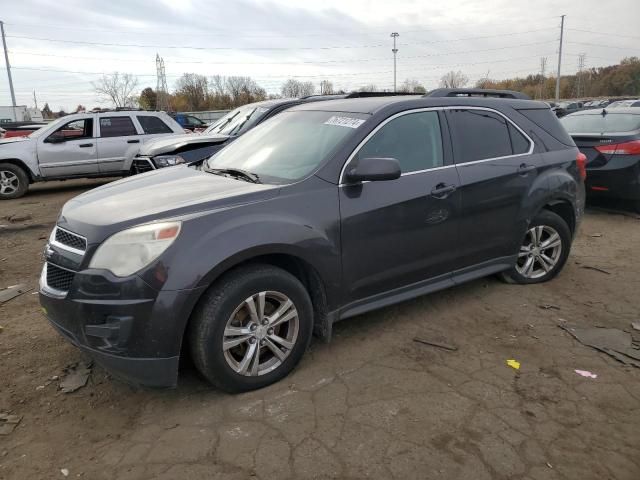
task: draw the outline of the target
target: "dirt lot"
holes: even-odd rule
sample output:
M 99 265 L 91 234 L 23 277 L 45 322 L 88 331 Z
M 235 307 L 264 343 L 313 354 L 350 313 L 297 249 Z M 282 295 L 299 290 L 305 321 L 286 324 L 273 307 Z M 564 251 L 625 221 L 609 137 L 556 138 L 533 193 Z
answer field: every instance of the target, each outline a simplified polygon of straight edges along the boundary
M 62 376 L 64 367 L 84 357 L 55 333 L 40 313 L 37 295 L 27 293 L 0 306 L 0 410 L 23 417 L 13 433 L 0 437 L 0 479 L 53 479 L 74 478 L 103 479 L 389 478 L 410 479 L 640 479 L 640 369 L 634 369 L 580 344 L 557 326 L 563 319 L 583 326 L 606 326 L 629 330 L 631 322 L 640 320 L 640 220 L 632 216 L 589 210 L 565 271 L 552 283 L 527 287 L 504 285 L 491 277 L 337 324 L 334 341 L 328 345 L 315 341 L 299 368 L 286 380 L 263 390 L 233 397 L 211 389 L 187 364 L 182 368 L 180 386 L 174 390 L 136 390 L 109 378 L 104 371 L 95 366 L 88 385 L 72 394 L 61 393 L 53 376 Z M 43 246 L 63 203 L 97 182 L 70 182 L 39 186 L 22 199 L 0 203 L 0 259 L 0 288 L 23 282 L 36 288 Z M 460 347 L 455 353 L 411 341 L 416 336 L 443 339 Z M 597 379 L 579 377 L 574 369 L 596 372 Z M 506 365 L 507 358 L 522 362 L 519 372 Z M 14 223 L 1 218 L 10 215 L 31 217 Z M 606 269 L 610 274 L 583 268 L 588 265 Z

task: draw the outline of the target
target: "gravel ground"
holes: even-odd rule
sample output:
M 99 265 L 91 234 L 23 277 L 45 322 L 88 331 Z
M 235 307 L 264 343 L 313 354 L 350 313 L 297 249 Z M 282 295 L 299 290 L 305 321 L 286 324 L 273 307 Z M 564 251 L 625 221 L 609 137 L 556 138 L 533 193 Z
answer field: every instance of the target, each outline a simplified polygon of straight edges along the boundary
M 640 479 L 640 369 L 631 368 L 579 343 L 557 326 L 564 320 L 583 326 L 604 326 L 628 330 L 632 321 L 640 321 L 640 220 L 633 215 L 589 209 L 565 271 L 551 283 L 527 287 L 507 285 L 488 278 L 338 323 L 332 344 L 315 341 L 296 371 L 280 383 L 256 392 L 233 396 L 211 389 L 186 361 L 182 367 L 180 383 L 176 390 L 138 390 L 114 380 L 95 366 L 87 386 L 71 394 L 61 393 L 55 376 L 61 377 L 66 366 L 82 360 L 84 356 L 55 333 L 40 312 L 37 295 L 27 293 L 0 306 L 0 412 L 22 417 L 14 432 L 0 437 L 0 479 L 198 479 L 376 478 L 387 479 Z M 78 181 L 38 185 L 23 199 L 0 202 L 0 264 L 0 288 L 20 283 L 36 288 L 43 247 L 63 202 L 100 182 Z M 416 336 L 456 344 L 458 351 L 449 351 L 411 341 Z M 598 374 L 595 379 L 578 376 L 576 368 Z M 519 371 L 506 365 L 508 358 L 521 362 Z M 595 266 L 610 273 L 588 269 Z

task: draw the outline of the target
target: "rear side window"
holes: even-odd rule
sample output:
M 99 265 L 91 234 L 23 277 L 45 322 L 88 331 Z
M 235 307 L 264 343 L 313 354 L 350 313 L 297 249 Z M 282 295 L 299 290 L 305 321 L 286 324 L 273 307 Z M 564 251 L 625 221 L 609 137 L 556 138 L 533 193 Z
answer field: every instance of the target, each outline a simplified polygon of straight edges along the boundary
M 136 116 L 145 134 L 158 134 L 173 133 L 170 127 L 165 124 L 160 118 L 152 116 Z
M 484 110 L 462 110 L 450 110 L 450 115 L 452 126 L 457 142 L 456 146 L 457 158 L 457 163 L 464 163 L 512 155 L 511 139 L 507 121 L 500 115 Z
M 609 113 L 605 115 L 600 114 L 581 114 L 571 115 L 564 117 L 560 121 L 568 132 L 572 134 L 594 134 L 611 133 L 630 132 L 640 130 L 640 111 L 638 115 L 623 113 Z
M 549 109 L 544 108 L 542 109 L 522 109 L 517 111 L 527 117 L 532 122 L 560 142 L 566 145 L 571 146 L 575 145 L 573 141 L 554 113 Z
M 137 132 L 131 119 L 127 116 L 120 116 L 116 117 L 104 117 L 100 118 L 100 137 L 113 137 L 137 135 Z
M 419 112 L 403 115 L 388 122 L 369 139 L 358 152 L 358 158 L 377 157 L 396 158 L 400 164 L 402 173 L 417 171 L 443 166 L 443 159 L 442 140 L 438 116 L 437 112 Z
M 530 142 L 515 126 L 508 122 L 508 127 L 511 140 L 513 154 L 524 154 L 529 152 L 530 146 Z

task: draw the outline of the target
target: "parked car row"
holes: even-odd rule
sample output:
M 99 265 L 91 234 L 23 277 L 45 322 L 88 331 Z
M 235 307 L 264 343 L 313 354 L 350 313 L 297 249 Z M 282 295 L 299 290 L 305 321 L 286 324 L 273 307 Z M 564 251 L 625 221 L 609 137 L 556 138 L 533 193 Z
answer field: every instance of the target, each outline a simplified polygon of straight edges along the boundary
M 261 122 L 257 105 L 230 116 L 215 127 L 233 140 L 199 165 L 180 165 L 126 178 L 86 192 L 66 203 L 48 242 L 40 283 L 40 299 L 45 313 L 57 331 L 116 375 L 134 383 L 155 386 L 175 386 L 181 354 L 188 350 L 201 374 L 223 390 L 237 392 L 261 388 L 286 376 L 301 359 L 314 333 L 329 339 L 334 322 L 487 275 L 499 274 L 510 283 L 531 284 L 550 280 L 563 269 L 584 210 L 585 159 L 547 105 L 515 92 L 441 89 L 424 96 L 324 99 L 300 102 Z M 124 117 L 143 128 L 137 113 Z
M 640 107 L 640 99 L 622 99 L 618 100 L 610 99 L 601 99 L 584 102 L 582 101 L 567 101 L 550 104 L 551 107 L 559 118 L 578 111 L 591 109 L 614 108 Z

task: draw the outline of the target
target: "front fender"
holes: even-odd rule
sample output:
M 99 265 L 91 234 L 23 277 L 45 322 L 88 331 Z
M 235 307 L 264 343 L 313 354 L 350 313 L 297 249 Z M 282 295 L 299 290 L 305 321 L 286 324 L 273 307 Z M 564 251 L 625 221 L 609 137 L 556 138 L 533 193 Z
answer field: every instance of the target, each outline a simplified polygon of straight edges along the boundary
M 164 259 L 144 274 L 144 279 L 157 289 L 171 290 L 195 289 L 209 286 L 227 270 L 250 259 L 266 255 L 286 255 L 301 260 L 316 270 L 325 287 L 328 298 L 337 299 L 341 278 L 341 273 L 338 200 L 336 186 L 316 179 L 305 187 L 284 188 L 281 194 L 271 199 L 198 214 L 184 220 L 179 240 L 167 251 Z M 157 269 L 164 269 L 164 275 L 157 276 Z M 164 282 L 158 285 L 158 278 Z

